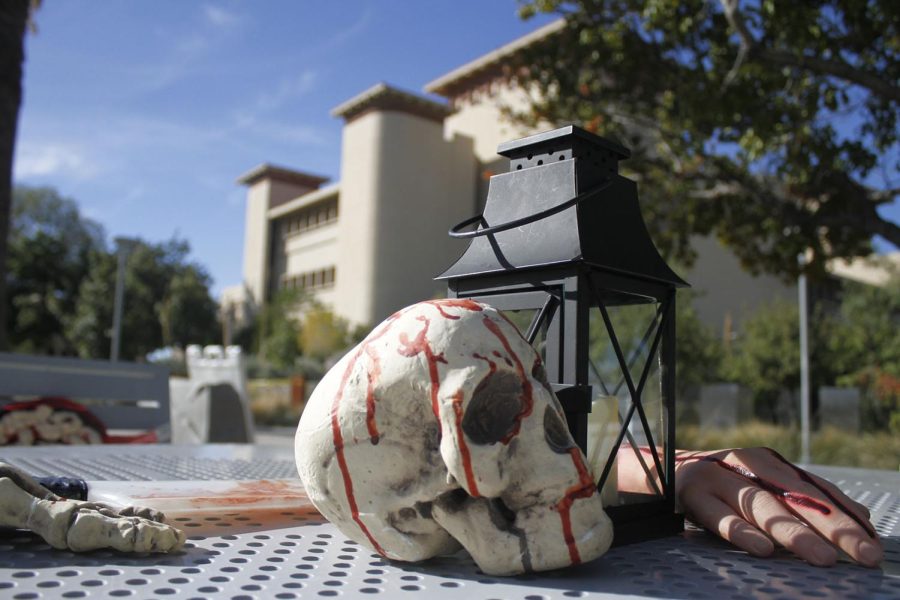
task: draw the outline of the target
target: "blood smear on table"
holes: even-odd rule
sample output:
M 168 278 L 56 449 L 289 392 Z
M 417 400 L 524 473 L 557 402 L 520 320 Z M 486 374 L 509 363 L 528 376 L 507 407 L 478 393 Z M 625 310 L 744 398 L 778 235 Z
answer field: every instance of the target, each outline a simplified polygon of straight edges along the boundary
M 116 507 L 133 506 L 149 507 L 163 512 L 169 520 L 180 517 L 200 518 L 225 512 L 246 515 L 250 513 L 263 512 L 270 515 L 274 513 L 301 513 L 315 510 L 299 480 L 232 480 L 228 481 L 151 481 L 89 482 L 89 500 L 106 503 Z

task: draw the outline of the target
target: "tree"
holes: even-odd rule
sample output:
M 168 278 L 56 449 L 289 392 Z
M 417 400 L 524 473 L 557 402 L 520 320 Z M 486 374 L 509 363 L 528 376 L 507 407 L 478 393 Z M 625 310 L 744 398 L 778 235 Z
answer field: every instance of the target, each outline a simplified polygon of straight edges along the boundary
M 189 245 L 185 240 L 175 239 L 157 244 L 138 241 L 127 257 L 121 340 L 121 358 L 128 360 L 141 360 L 151 351 L 169 345 L 205 344 L 218 340 L 217 307 L 208 292 L 209 278 L 201 266 L 188 261 Z M 73 317 L 67 331 L 80 356 L 86 358 L 108 358 L 110 350 L 115 280 L 117 271 L 117 256 L 106 252 L 93 252 L 89 258 L 88 275 L 80 287 Z
M 116 273 L 116 260 L 114 255 L 104 252 L 92 252 L 88 259 L 88 274 L 79 289 L 77 301 L 66 333 L 75 347 L 77 355 L 83 358 L 108 358 L 110 354 L 110 328 L 112 324 L 114 284 Z
M 872 286 L 849 281 L 844 283 L 842 299 L 839 314 L 840 320 L 838 333 L 830 341 L 832 351 L 838 358 L 839 384 L 860 387 L 864 394 L 862 410 L 863 424 L 870 428 L 877 429 L 888 428 L 900 435 L 900 337 L 897 333 L 900 329 L 900 275 L 895 268 L 890 279 L 882 286 Z
M 183 348 L 190 344 L 211 344 L 218 338 L 217 307 L 209 292 L 210 278 L 198 265 L 188 264 L 177 270 L 168 284 L 168 292 L 157 305 L 157 313 L 161 324 L 163 346 L 178 346 Z
M 900 226 L 879 214 L 878 208 L 895 200 L 899 190 L 884 175 L 897 172 L 900 59 L 900 4 L 891 0 L 819 0 L 808 2 L 709 0 L 525 0 L 521 11 L 525 18 L 538 12 L 559 12 L 566 17 L 564 28 L 521 54 L 509 77 L 535 97 L 527 110 L 512 113 L 530 124 L 576 122 L 602 135 L 617 138 L 632 148 L 634 157 L 621 165 L 640 184 L 643 211 L 656 241 L 666 255 L 690 262 L 694 257 L 689 243 L 693 234 L 714 234 L 731 248 L 750 272 L 767 271 L 793 277 L 799 269 L 795 256 L 810 249 L 813 255 L 806 271 L 821 275 L 829 258 L 869 255 L 874 234 L 900 248 Z
M 699 386 L 706 383 L 717 381 L 722 354 L 722 346 L 712 330 L 700 321 L 693 306 L 694 293 L 690 290 L 680 290 L 676 304 L 676 348 L 677 398 L 683 399 L 694 393 Z M 647 359 L 655 328 L 650 330 L 651 323 L 655 324 L 654 316 L 658 307 L 654 304 L 608 307 L 608 313 L 622 351 L 631 366 L 630 372 L 633 378 L 638 377 Z M 592 377 L 602 381 L 608 391 L 625 390 L 618 361 L 599 311 L 595 309 L 591 319 L 589 335 L 589 353 L 593 368 Z
M 8 346 L 6 327 L 7 298 L 5 276 L 6 270 L 7 242 L 12 202 L 12 167 L 19 110 L 22 96 L 22 68 L 24 60 L 24 37 L 28 20 L 30 6 L 36 7 L 40 2 L 25 0 L 6 0 L 0 4 L 0 351 L 6 350 Z
M 676 306 L 676 348 L 677 398 L 686 398 L 691 393 L 697 393 L 700 386 L 720 380 L 720 371 L 724 349 L 721 340 L 712 329 L 701 322 L 693 305 L 694 293 L 690 290 L 679 290 Z
M 895 269 L 890 279 L 883 285 L 878 286 L 849 281 L 843 282 L 839 312 L 841 333 L 830 344 L 841 353 L 839 369 L 842 374 L 850 374 L 871 367 L 900 378 L 900 282 L 900 274 Z
M 17 351 L 40 354 L 72 355 L 77 351 L 65 331 L 74 312 L 81 282 L 87 276 L 90 252 L 104 251 L 103 228 L 94 222 L 81 216 L 74 201 L 60 196 L 57 191 L 50 188 L 18 187 L 14 189 L 6 281 L 8 297 L 7 324 L 11 347 Z
M 331 311 L 320 305 L 315 305 L 305 312 L 299 338 L 302 354 L 306 357 L 322 361 L 351 346 L 351 337 L 347 321 L 337 316 Z
M 726 380 L 734 381 L 747 387 L 753 392 L 757 416 L 773 421 L 777 420 L 777 403 L 780 395 L 785 392 L 791 393 L 800 387 L 799 314 L 797 304 L 783 300 L 778 300 L 759 309 L 744 322 L 740 336 L 724 358 L 722 370 Z M 815 390 L 824 385 L 833 385 L 840 371 L 840 345 L 833 342 L 842 336 L 842 329 L 831 314 L 817 306 L 811 310 L 809 338 L 811 388 Z
M 294 316 L 307 300 L 304 294 L 295 290 L 283 289 L 261 307 L 254 320 L 254 351 L 258 358 L 281 371 L 289 371 L 300 354 L 299 340 L 300 330 L 300 323 Z

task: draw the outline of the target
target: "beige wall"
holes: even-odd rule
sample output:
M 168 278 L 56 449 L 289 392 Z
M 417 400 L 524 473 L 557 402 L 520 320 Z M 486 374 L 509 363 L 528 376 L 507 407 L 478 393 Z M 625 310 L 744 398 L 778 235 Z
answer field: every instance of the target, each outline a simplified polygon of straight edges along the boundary
M 341 206 L 339 222 L 339 255 L 337 268 L 336 312 L 356 324 L 375 324 L 403 306 L 445 292 L 445 286 L 432 280 L 456 259 L 465 246 L 446 235 L 449 227 L 472 214 L 476 171 L 470 140 L 459 136 L 450 142 L 444 141 L 442 124 L 424 118 L 396 111 L 374 111 L 350 121 L 344 128 L 341 180 Z
M 529 104 L 527 93 L 520 88 L 511 88 L 507 85 L 499 82 L 491 85 L 489 89 L 477 92 L 467 98 L 460 98 L 455 101 L 455 112 L 445 119 L 445 136 L 450 139 L 457 135 L 471 138 L 474 143 L 473 150 L 478 160 L 483 163 L 491 163 L 499 158 L 496 151 L 499 144 L 511 140 L 530 135 L 533 131 L 511 121 L 503 112 L 504 107 L 517 111 L 525 110 Z
M 471 140 L 459 136 L 449 142 L 444 141 L 442 124 L 397 112 L 385 112 L 384 119 L 383 160 L 381 166 L 380 190 L 381 206 L 378 216 L 375 252 L 378 256 L 373 319 L 377 321 L 405 306 L 446 292 L 446 284 L 433 279 L 451 265 L 465 249 L 467 243 L 450 238 L 447 232 L 450 227 L 473 214 L 477 162 L 472 157 Z
M 337 222 L 307 231 L 288 235 L 285 241 L 285 250 L 287 258 L 285 274 L 290 275 L 336 266 L 338 251 L 337 240 L 338 226 Z
M 374 255 L 371 250 L 376 236 L 377 193 L 381 147 L 382 125 L 380 113 L 371 113 L 345 125 L 342 134 L 341 169 L 341 191 L 338 224 L 338 244 L 335 313 L 355 323 L 367 323 L 373 313 L 372 296 L 371 291 L 374 285 Z
M 268 214 L 269 207 L 292 199 L 311 191 L 309 186 L 286 182 L 266 177 L 255 182 L 248 187 L 245 220 L 243 267 L 244 284 L 252 296 L 251 302 L 257 306 L 265 300 L 267 286 L 271 286 L 270 278 L 273 274 L 273 264 L 277 273 L 282 270 L 285 259 L 283 252 L 278 256 L 269 256 L 272 231 Z
M 768 275 L 752 276 L 742 269 L 736 256 L 712 237 L 695 237 L 692 243 L 697 252 L 697 259 L 694 265 L 684 276 L 695 292 L 694 306 L 702 322 L 718 332 L 723 332 L 726 320 L 731 319 L 733 331 L 740 328 L 741 323 L 761 306 L 780 298 L 792 302 L 797 302 L 797 289 L 795 285 L 787 285 L 778 278 Z
M 245 217 L 244 250 L 243 259 L 243 277 L 245 286 L 252 296 L 249 302 L 258 305 L 265 299 L 266 283 L 268 272 L 269 224 L 267 216 L 271 180 L 261 180 L 248 187 Z

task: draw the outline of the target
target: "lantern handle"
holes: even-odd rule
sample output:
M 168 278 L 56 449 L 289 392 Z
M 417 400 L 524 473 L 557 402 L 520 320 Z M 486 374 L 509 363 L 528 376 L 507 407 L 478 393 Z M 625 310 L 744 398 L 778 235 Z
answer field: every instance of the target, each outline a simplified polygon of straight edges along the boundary
M 535 222 L 563 211 L 583 201 L 594 198 L 611 185 L 614 180 L 610 179 L 603 182 L 592 190 L 582 193 L 564 202 L 535 213 L 496 225 L 470 231 L 459 231 L 478 222 L 485 223 L 483 213 L 466 219 L 452 227 L 448 232 L 448 236 L 459 239 L 465 239 L 494 234 Z

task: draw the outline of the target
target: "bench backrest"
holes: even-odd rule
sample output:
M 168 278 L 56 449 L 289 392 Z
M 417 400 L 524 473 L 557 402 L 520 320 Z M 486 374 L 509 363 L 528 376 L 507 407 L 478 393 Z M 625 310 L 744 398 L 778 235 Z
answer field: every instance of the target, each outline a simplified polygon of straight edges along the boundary
M 63 397 L 84 405 L 103 422 L 108 429 L 131 429 L 146 430 L 155 429 L 169 422 L 169 369 L 157 365 L 0 353 L 0 400 L 8 399 L 21 400 L 45 396 Z

